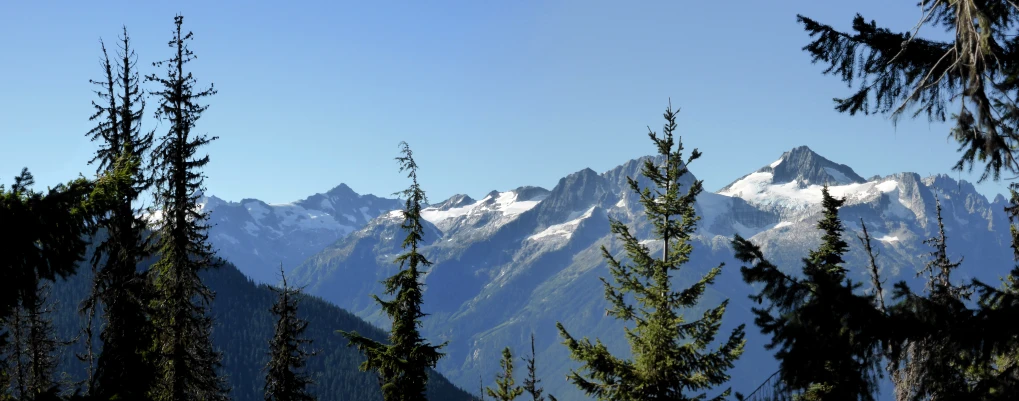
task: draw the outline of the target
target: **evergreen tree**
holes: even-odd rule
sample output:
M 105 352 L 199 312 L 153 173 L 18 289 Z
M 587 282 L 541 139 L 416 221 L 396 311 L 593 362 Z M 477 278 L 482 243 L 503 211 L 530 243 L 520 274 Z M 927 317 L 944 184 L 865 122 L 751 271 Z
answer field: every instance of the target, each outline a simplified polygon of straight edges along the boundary
M 532 333 L 530 338 L 531 354 L 529 358 L 523 358 L 527 365 L 528 372 L 528 376 L 523 383 L 523 389 L 532 397 L 532 401 L 545 401 L 545 397 L 543 395 L 544 391 L 540 386 L 540 380 L 537 376 L 536 365 L 536 355 L 534 343 L 534 334 Z M 549 395 L 549 401 L 557 401 L 555 397 Z
M 801 15 L 797 17 L 814 41 L 803 48 L 812 55 L 813 61 L 827 65 L 824 73 L 838 76 L 849 85 L 859 85 L 849 97 L 835 99 L 835 110 L 853 115 L 859 112 L 889 114 L 895 119 L 910 111 L 913 117 L 925 114 L 931 121 L 945 121 L 949 112 L 955 124 L 950 135 L 959 143 L 962 156 L 953 169 L 973 168 L 974 164 L 984 163 L 981 181 L 988 178 L 999 179 L 1001 170 L 1019 172 L 1019 162 L 1016 158 L 1019 116 L 1016 98 L 1019 92 L 1019 46 L 1019 8 L 1012 0 L 936 0 L 919 2 L 921 20 L 900 32 L 879 26 L 873 21 L 868 22 L 858 13 L 852 21 L 852 32 L 844 32 Z M 951 33 L 947 40 L 920 37 L 919 33 L 924 27 Z
M 210 401 L 227 399 L 228 389 L 224 380 L 217 375 L 222 356 L 213 349 L 210 337 L 213 322 L 207 313 L 214 295 L 202 281 L 198 272 L 219 265 L 208 240 L 207 212 L 197 206 L 205 178 L 200 169 L 210 162 L 208 156 L 197 156 L 198 149 L 216 139 L 191 132 L 208 105 L 198 105 L 199 100 L 216 93 L 213 87 L 202 90 L 195 90 L 195 80 L 190 72 L 185 72 L 184 66 L 195 58 L 187 44 L 194 34 L 182 32 L 183 17 L 177 15 L 174 20 L 176 28 L 169 45 L 175 52 L 171 58 L 153 65 L 167 67 L 166 76 L 148 75 L 146 79 L 159 85 L 160 89 L 153 93 L 160 101 L 154 116 L 169 123 L 169 129 L 159 140 L 152 156 L 155 169 L 155 197 L 161 214 L 157 229 L 158 259 L 152 269 L 155 298 L 151 305 L 153 323 L 155 327 L 155 353 L 158 358 L 156 383 L 151 394 L 154 399 L 164 401 L 202 400 Z
M 702 399 L 707 396 L 703 391 L 723 385 L 729 380 L 728 370 L 742 353 L 744 345 L 744 326 L 740 325 L 715 349 L 707 349 L 718 333 L 728 301 L 706 311 L 699 319 L 689 320 L 680 311 L 696 306 L 705 290 L 721 272 L 722 265 L 710 269 L 696 284 L 684 289 L 672 288 L 672 273 L 688 262 L 692 249 L 691 239 L 698 220 L 694 206 L 696 198 L 703 190 L 701 181 L 695 181 L 684 194 L 680 194 L 680 179 L 688 173 L 687 165 L 702 155 L 695 149 L 685 164 L 682 159 L 683 146 L 674 139 L 676 114 L 670 106 L 664 114 L 666 121 L 662 138 L 655 131 L 649 134 L 665 164 L 657 167 L 652 159 L 646 160 L 641 173 L 658 188 L 642 188 L 634 178 L 628 178 L 629 185 L 640 197 L 647 216 L 664 247 L 661 259 L 656 259 L 622 222 L 612 221 L 611 230 L 623 244 L 630 263 L 617 259 L 603 245 L 602 252 L 616 283 L 612 284 L 603 278 L 606 296 L 612 307 L 606 313 L 635 326 L 624 330 L 634 359 L 626 360 L 612 355 L 600 341 L 593 343 L 586 338 L 578 341 L 558 322 L 558 328 L 573 359 L 582 362 L 587 375 L 572 371 L 569 379 L 587 394 L 602 400 L 683 400 Z M 715 399 L 727 398 L 732 389 L 725 389 Z M 628 303 L 630 295 L 637 304 Z
M 13 384 L 11 374 L 11 362 L 8 350 L 4 349 L 0 349 L 0 401 L 9 401 L 13 400 L 13 396 L 11 394 L 11 389 Z M 0 332 L 6 333 L 5 322 L 0 321 Z
M 102 42 L 104 76 L 102 80 L 90 82 L 101 88 L 95 92 L 102 103 L 92 102 L 95 112 L 90 119 L 98 123 L 87 135 L 100 144 L 92 163 L 98 162 L 98 174 L 118 177 L 109 188 L 110 210 L 98 216 L 98 225 L 106 231 L 92 258 L 95 284 L 93 293 L 81 309 L 90 317 L 85 328 L 88 352 L 84 359 L 92 362 L 91 322 L 97 308 L 102 306 L 103 322 L 100 338 L 104 344 L 98 362 L 95 378 L 89 377 L 89 393 L 103 400 L 118 396 L 130 399 L 146 396 L 151 387 L 155 367 L 146 357 L 153 335 L 147 313 L 148 283 L 145 273 L 138 270 L 138 264 L 151 253 L 145 232 L 147 223 L 140 217 L 140 210 L 133 205 L 152 182 L 141 166 L 143 155 L 150 150 L 153 139 L 152 133 L 141 134 L 140 125 L 144 102 L 139 86 L 139 75 L 135 68 L 136 60 L 125 26 L 121 39 L 119 57 L 115 69 Z
M 512 401 L 524 393 L 524 389 L 519 386 L 515 386 L 515 381 L 513 377 L 513 361 L 510 349 L 507 346 L 502 352 L 503 359 L 499 362 L 503 371 L 496 376 L 496 389 L 491 388 L 485 389 L 488 395 L 497 401 Z
M 23 400 L 28 393 L 27 388 L 30 361 L 26 352 L 27 320 L 24 308 L 18 303 L 3 321 L 3 329 L 5 334 L 10 334 L 10 339 L 4 345 L 3 351 L 5 363 L 5 367 L 9 369 L 6 373 L 11 400 Z
M 877 309 L 874 296 L 858 295 L 853 292 L 861 286 L 847 278 L 842 255 L 848 250 L 848 245 L 842 238 L 843 226 L 837 212 L 845 200 L 831 197 L 826 184 L 822 190 L 823 215 L 816 226 L 823 232 L 821 245 L 803 260 L 802 279 L 790 277 L 763 258 L 760 248 L 738 235 L 733 240 L 736 258 L 746 263 L 757 262 L 754 266 L 740 268 L 744 279 L 748 284 L 762 284 L 764 288 L 750 299 L 760 303 L 766 298 L 770 304 L 767 308 L 754 308 L 755 322 L 764 333 L 773 336 L 768 349 L 780 348 L 775 357 L 780 361 L 780 376 L 784 392 L 799 394 L 806 400 L 873 400 L 882 348 L 882 333 L 874 330 L 885 325 L 884 314 Z
M 61 343 L 56 337 L 53 327 L 52 320 L 49 315 L 52 311 L 52 306 L 47 302 L 49 287 L 47 283 L 40 283 L 36 294 L 23 300 L 27 329 L 24 346 L 28 362 L 28 373 L 24 387 L 28 394 L 22 394 L 22 398 L 35 400 L 55 398 L 61 391 L 56 376 L 57 352 Z
M 902 285 L 897 287 L 899 297 L 904 299 L 893 311 L 898 315 L 913 321 L 913 326 L 926 326 L 921 335 L 913 335 L 903 339 L 899 350 L 891 357 L 898 365 L 893 372 L 893 380 L 896 385 L 896 398 L 901 401 L 910 400 L 973 399 L 968 381 L 966 366 L 973 362 L 965 360 L 965 351 L 961 349 L 951 340 L 952 333 L 929 319 L 962 321 L 968 319 L 967 315 L 971 312 L 964 303 L 970 294 L 966 288 L 951 283 L 951 272 L 960 266 L 960 262 L 951 262 L 947 253 L 947 240 L 942 219 L 940 199 L 936 198 L 937 235 L 923 242 L 932 247 L 931 259 L 918 274 L 927 276 L 926 291 L 928 295 L 924 297 L 911 293 Z
M 9 374 L 10 380 L 4 390 L 11 389 L 10 398 L 18 400 L 32 400 L 53 399 L 60 394 L 60 385 L 56 378 L 57 352 L 63 343 L 57 340 L 50 315 L 53 309 L 49 301 L 49 286 L 47 282 L 42 282 L 37 287 L 37 291 L 23 299 L 4 323 L 4 329 L 13 334 L 13 341 L 4 348 L 5 359 L 12 364 Z
M 0 184 L 0 226 L 10 231 L 4 238 L 4 258 L 0 258 L 0 319 L 9 327 L 0 334 L 0 349 L 7 350 L 6 364 L 13 372 L 6 374 L 9 381 L 14 381 L 17 396 L 23 399 L 34 393 L 34 388 L 45 387 L 45 380 L 35 380 L 31 387 L 32 377 L 43 378 L 47 372 L 47 360 L 41 358 L 33 373 L 31 356 L 44 357 L 47 328 L 39 298 L 40 283 L 73 274 L 87 247 L 86 236 L 91 233 L 92 208 L 90 196 L 97 184 L 82 178 L 49 189 L 44 193 L 31 190 L 35 180 L 26 168 L 17 176 L 9 189 Z M 47 391 L 35 398 L 56 395 Z M 34 318 L 29 316 L 29 309 L 35 312 Z M 9 343 L 11 334 L 15 337 L 13 344 Z
M 269 342 L 269 353 L 270 359 L 266 366 L 266 380 L 264 391 L 266 401 L 310 401 L 314 399 L 305 388 L 313 381 L 299 370 L 304 369 L 310 353 L 302 348 L 312 342 L 303 335 L 309 323 L 297 317 L 297 304 L 300 293 L 299 289 L 288 286 L 281 264 L 280 268 L 282 280 L 282 288 L 269 287 L 278 295 L 278 299 L 271 309 L 277 320 L 273 337 Z
M 860 85 L 848 98 L 835 99 L 838 112 L 891 114 L 896 119 L 911 109 L 913 118 L 926 113 L 928 119 L 955 123 L 949 135 L 959 143 L 962 156 L 953 169 L 962 170 L 983 162 L 981 181 L 990 178 L 999 181 L 1001 171 L 1019 173 L 1019 162 L 1016 158 L 1019 116 L 1016 99 L 1019 94 L 1019 64 L 1014 62 L 1019 54 L 1019 9 L 1014 1 L 992 0 L 920 1 L 921 18 L 909 31 L 899 33 L 867 21 L 859 14 L 853 19 L 852 32 L 843 32 L 803 16 L 798 19 L 814 40 L 804 48 L 818 62 L 826 64 L 825 74 L 837 75 L 846 83 Z M 1019 292 L 1015 291 L 1019 268 L 1014 266 L 999 288 L 974 280 L 968 287 L 975 290 L 977 308 L 964 312 L 951 302 L 935 302 L 933 292 L 925 296 L 915 295 L 904 283 L 895 287 L 903 303 L 893 319 L 902 324 L 889 339 L 917 352 L 913 357 L 926 360 L 922 343 L 938 332 L 952 336 L 941 339 L 940 349 L 955 350 L 967 356 L 965 361 L 956 353 L 951 358 L 954 368 L 927 379 L 942 394 L 950 394 L 958 386 L 959 370 L 964 370 L 972 397 L 1006 397 L 1019 391 L 1019 368 L 1014 350 L 1019 348 L 1019 334 L 1014 323 L 1019 317 Z M 1012 182 L 1009 189 L 1013 196 L 1006 211 L 1012 221 L 1019 215 L 1018 184 Z M 924 27 L 941 29 L 950 33 L 948 40 L 925 38 L 918 35 Z M 1013 252 L 1019 261 L 1019 233 L 1012 226 Z M 909 359 L 910 351 L 899 354 Z M 959 107 L 953 113 L 948 107 Z
M 360 367 L 361 371 L 373 371 L 377 373 L 385 401 L 401 401 L 424 400 L 428 369 L 433 368 L 443 355 L 439 350 L 447 344 L 433 345 L 426 342 L 420 333 L 421 318 L 427 316 L 421 309 L 424 284 L 421 283 L 422 269 L 432 264 L 419 250 L 424 234 L 421 212 L 428 199 L 418 183 L 417 174 L 418 167 L 407 142 L 401 142 L 401 156 L 396 158 L 400 165 L 400 172 L 407 171 L 412 185 L 399 194 L 406 199 L 403 213 L 404 221 L 401 227 L 407 234 L 402 243 L 402 247 L 409 250 L 394 260 L 400 267 L 399 272 L 383 281 L 386 295 L 396 295 L 393 300 L 385 301 L 373 294 L 373 298 L 392 321 L 389 344 L 381 343 L 353 332 L 340 332 L 349 339 L 349 346 L 354 346 L 367 357 Z
M 0 258 L 0 313 L 0 319 L 6 318 L 20 302 L 33 296 L 40 281 L 69 276 L 75 272 L 87 246 L 85 235 L 91 231 L 91 194 L 97 184 L 82 178 L 49 189 L 45 194 L 31 189 L 34 179 L 26 167 L 15 179 L 9 190 L 0 184 L 0 226 L 14 231 L 5 236 L 4 258 Z M 7 336 L 0 336 L 1 344 Z

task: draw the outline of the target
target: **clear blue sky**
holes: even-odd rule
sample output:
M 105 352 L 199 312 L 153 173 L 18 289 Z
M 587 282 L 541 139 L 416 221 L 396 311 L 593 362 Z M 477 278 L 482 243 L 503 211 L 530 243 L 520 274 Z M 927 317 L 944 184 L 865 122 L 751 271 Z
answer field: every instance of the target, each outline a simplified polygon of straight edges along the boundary
M 862 177 L 899 172 L 948 173 L 958 156 L 944 125 L 930 125 L 925 119 L 901 122 L 897 128 L 882 116 L 851 117 L 834 112 L 831 99 L 849 92 L 836 77 L 825 76 L 801 49 L 809 40 L 795 20 L 797 12 L 845 29 L 856 12 L 905 31 L 921 17 L 914 1 L 875 0 L 846 2 L 808 0 L 758 1 L 490 1 L 146 2 L 17 1 L 0 3 L 0 182 L 8 183 L 24 165 L 46 186 L 95 171 L 85 164 L 96 147 L 85 138 L 93 97 L 88 79 L 101 77 L 99 38 L 112 43 L 126 24 L 146 73 L 158 72 L 147 63 L 168 57 L 173 16 L 185 15 L 185 28 L 195 32 L 193 73 L 202 85 L 214 82 L 219 91 L 197 129 L 222 138 L 207 148 L 212 160 L 206 171 L 208 191 L 225 199 L 257 198 L 273 203 L 293 201 L 344 183 L 361 193 L 389 194 L 407 185 L 393 160 L 399 140 L 408 140 L 417 154 L 422 182 L 434 202 L 459 192 L 475 196 L 525 185 L 554 186 L 560 177 L 589 166 L 599 172 L 653 151 L 644 127 L 660 129 L 667 100 L 682 108 L 679 123 L 684 142 L 706 154 L 692 169 L 711 191 L 770 162 L 792 147 L 805 144 L 832 160 L 852 166 Z M 985 195 L 1004 191 L 1005 183 L 980 185 Z M 149 111 L 144 129 L 156 126 Z M 951 173 L 974 182 L 977 175 Z

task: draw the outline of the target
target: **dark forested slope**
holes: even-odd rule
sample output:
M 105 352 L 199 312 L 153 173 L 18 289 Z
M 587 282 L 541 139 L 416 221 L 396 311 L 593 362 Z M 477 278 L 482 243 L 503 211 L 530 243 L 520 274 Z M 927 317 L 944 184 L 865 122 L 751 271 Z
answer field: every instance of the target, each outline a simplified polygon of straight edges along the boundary
M 274 318 L 269 311 L 276 295 L 266 286 L 255 284 L 230 263 L 225 263 L 223 267 L 203 273 L 205 283 L 217 294 L 211 311 L 214 319 L 213 339 L 217 350 L 223 353 L 223 373 L 232 389 L 231 399 L 245 401 L 261 400 L 265 373 L 262 369 L 267 361 L 268 341 L 273 333 Z M 308 361 L 308 371 L 316 382 L 310 390 L 320 400 L 383 400 L 374 373 L 359 372 L 358 366 L 364 358 L 354 349 L 347 347 L 347 341 L 335 332 L 336 330 L 355 331 L 376 339 L 384 339 L 387 334 L 348 312 L 315 297 L 306 296 L 299 303 L 299 315 L 310 322 L 306 336 L 313 340 L 312 349 L 318 353 Z M 78 303 L 87 295 L 91 274 L 87 267 L 83 267 L 78 274 L 66 280 L 60 280 L 54 285 L 50 300 L 56 303 L 55 324 L 59 337 L 70 340 L 78 335 L 78 329 L 84 320 L 76 311 Z M 429 380 L 428 397 L 434 400 L 466 401 L 472 399 L 469 394 L 451 385 L 445 378 L 433 373 Z M 85 379 L 86 365 L 76 359 L 74 353 L 84 351 L 83 340 L 63 350 L 60 371 L 68 373 L 66 379 L 75 381 Z

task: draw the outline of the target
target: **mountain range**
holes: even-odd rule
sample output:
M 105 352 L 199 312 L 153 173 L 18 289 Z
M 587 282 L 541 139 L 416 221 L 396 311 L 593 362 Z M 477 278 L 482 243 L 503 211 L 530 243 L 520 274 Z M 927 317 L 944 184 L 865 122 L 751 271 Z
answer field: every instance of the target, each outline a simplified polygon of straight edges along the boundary
M 490 192 L 477 200 L 463 193 L 428 207 L 421 213 L 426 221 L 424 254 L 434 263 L 426 275 L 424 334 L 433 342 L 451 342 L 437 370 L 461 388 L 475 389 L 480 376 L 487 384 L 493 380 L 503 346 L 522 354 L 532 333 L 536 335 L 538 367 L 547 390 L 563 401 L 584 399 L 563 377 L 574 367 L 554 327 L 558 320 L 574 335 L 601 339 L 609 349 L 625 355 L 627 346 L 619 323 L 607 315 L 600 278 L 609 276 L 599 248 L 605 244 L 613 254 L 623 255 L 620 244 L 608 234 L 611 218 L 629 225 L 638 238 L 650 238 L 650 230 L 636 196 L 628 187 L 627 176 L 646 184 L 639 171 L 647 157 L 631 160 L 602 174 L 586 168 L 562 178 L 553 188 L 526 187 Z M 734 391 L 750 392 L 778 368 L 752 320 L 749 286 L 742 281 L 729 243 L 735 233 L 761 245 L 768 259 L 793 275 L 801 266 L 801 258 L 821 241 L 815 225 L 820 215 L 821 185 L 828 184 L 833 195 L 848 199 L 840 211 L 851 247 L 846 264 L 856 281 L 867 283 L 866 262 L 857 238 L 864 223 L 870 232 L 883 280 L 916 282 L 930 250 L 922 241 L 936 233 L 935 198 L 941 202 L 951 255 L 965 258 L 960 278 L 977 278 L 996 283 L 998 267 L 1010 266 L 1009 223 L 1002 210 L 1007 201 L 1000 195 L 989 201 L 969 183 L 941 175 L 924 177 L 908 172 L 863 178 L 847 165 L 835 163 L 801 145 L 717 191 L 703 193 L 696 199 L 699 221 L 692 259 L 673 279 L 680 285 L 689 284 L 720 262 L 726 265 L 700 306 L 706 308 L 731 299 L 722 330 L 747 322 L 747 351 L 731 372 Z M 357 194 L 343 184 L 330 192 L 287 205 L 269 205 L 251 198 L 233 204 L 209 196 L 206 203 L 215 224 L 209 234 L 221 255 L 257 281 L 271 282 L 282 261 L 291 278 L 309 292 L 385 329 L 387 322 L 369 295 L 382 293 L 381 280 L 397 271 L 392 261 L 401 252 L 400 201 Z M 661 241 L 644 241 L 651 250 L 661 249 Z M 687 188 L 696 178 L 691 174 L 682 179 Z
M 281 263 L 286 272 L 339 239 L 364 226 L 374 218 L 386 212 L 403 207 L 401 201 L 368 195 L 359 195 L 343 183 L 327 192 L 314 195 L 302 200 L 284 204 L 270 204 L 254 199 L 244 199 L 239 202 L 228 202 L 214 196 L 203 197 L 200 204 L 209 212 L 210 238 L 220 255 L 228 256 L 230 261 L 244 269 L 244 273 L 259 283 L 278 283 Z

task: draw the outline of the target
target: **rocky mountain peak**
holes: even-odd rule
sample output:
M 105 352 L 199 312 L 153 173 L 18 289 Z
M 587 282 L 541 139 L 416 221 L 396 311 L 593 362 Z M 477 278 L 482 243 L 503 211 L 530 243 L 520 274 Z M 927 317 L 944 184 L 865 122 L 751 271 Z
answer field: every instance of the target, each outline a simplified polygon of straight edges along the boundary
M 342 183 L 327 192 L 326 195 L 337 197 L 359 197 L 360 195 L 358 194 L 347 185 L 344 183 Z
M 474 199 L 469 196 L 465 194 L 456 194 L 445 200 L 429 207 L 442 211 L 448 210 L 454 208 L 466 206 L 476 203 Z
M 523 186 L 518 188 L 513 190 L 513 191 L 517 196 L 516 200 L 521 201 L 542 200 L 547 197 L 551 193 L 547 189 L 535 186 Z
M 758 170 L 758 172 L 769 172 L 773 174 L 772 183 L 779 184 L 793 182 L 798 182 L 804 185 L 821 185 L 827 182 L 830 185 L 842 185 L 854 183 L 862 183 L 867 181 L 846 165 L 833 162 L 821 156 L 806 146 L 800 146 L 783 153 L 780 159 Z

